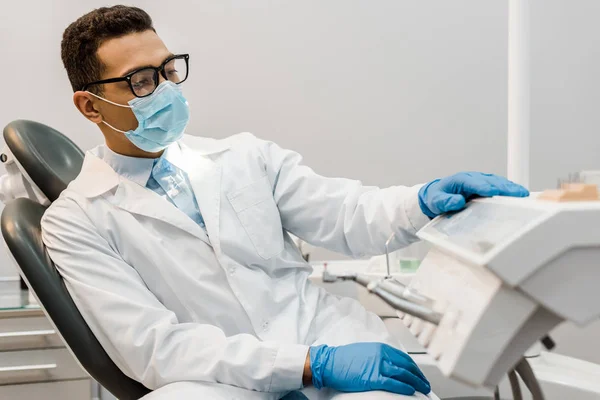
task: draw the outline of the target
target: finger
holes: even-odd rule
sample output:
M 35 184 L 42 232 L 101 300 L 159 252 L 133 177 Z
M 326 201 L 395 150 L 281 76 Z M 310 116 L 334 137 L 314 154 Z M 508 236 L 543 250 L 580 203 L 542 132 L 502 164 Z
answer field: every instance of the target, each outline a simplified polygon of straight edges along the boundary
M 495 175 L 491 175 L 486 177 L 489 184 L 495 187 L 499 190 L 499 195 L 504 196 L 525 197 L 529 195 L 529 191 L 524 187 L 509 180 L 503 177 Z
M 385 377 L 381 377 L 377 383 L 373 385 L 372 389 L 377 390 L 382 390 L 394 393 L 396 394 L 412 396 L 415 392 L 415 389 L 409 385 L 403 383 L 393 379 Z
M 460 210 L 464 208 L 466 204 L 466 200 L 464 196 L 460 194 L 448 194 L 443 192 L 432 196 L 431 201 L 432 205 L 435 210 L 431 210 L 437 215 L 452 211 L 456 211 Z
M 387 344 L 382 344 L 384 351 L 385 356 L 394 364 L 401 363 L 407 361 L 414 363 L 414 360 L 405 352 L 399 349 L 394 347 Z
M 383 376 L 394 379 L 403 383 L 409 385 L 416 390 L 424 394 L 428 394 L 431 390 L 430 384 L 427 380 L 422 378 L 411 372 L 408 369 L 399 367 L 386 362 L 384 362 L 381 367 L 381 372 Z
M 416 363 L 413 360 L 413 363 L 404 367 L 412 373 L 417 376 L 428 385 L 430 385 L 430 383 Z
M 402 367 L 407 369 L 414 374 L 422 378 L 425 382 L 429 383 L 425 376 L 413 359 L 406 353 L 398 349 L 385 345 L 387 346 L 385 354 L 388 362 L 393 365 Z
M 485 197 L 490 197 L 495 196 L 499 194 L 499 189 L 488 180 L 491 178 L 481 175 L 483 174 L 470 174 L 464 178 L 464 180 L 462 183 L 462 194 L 466 197 L 470 197 L 474 195 Z

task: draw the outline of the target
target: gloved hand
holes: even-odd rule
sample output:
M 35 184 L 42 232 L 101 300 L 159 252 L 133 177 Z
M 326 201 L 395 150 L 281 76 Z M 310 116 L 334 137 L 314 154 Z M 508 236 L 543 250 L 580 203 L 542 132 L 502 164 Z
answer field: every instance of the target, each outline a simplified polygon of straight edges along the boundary
M 313 385 L 318 389 L 326 387 L 345 392 L 361 392 L 373 390 L 382 390 L 398 394 L 411 395 L 418 391 L 427 395 L 431 390 L 430 384 L 413 360 L 407 354 L 388 345 L 380 343 L 356 343 L 335 348 L 324 345 L 313 347 L 309 349 Z
M 441 179 L 435 180 L 423 186 L 419 191 L 419 205 L 424 214 L 431 218 L 450 211 L 457 211 L 465 207 L 467 201 L 476 197 L 509 196 L 518 197 L 525 197 L 529 195 L 529 191 L 525 188 L 502 177 L 495 175 L 476 172 L 463 172 Z

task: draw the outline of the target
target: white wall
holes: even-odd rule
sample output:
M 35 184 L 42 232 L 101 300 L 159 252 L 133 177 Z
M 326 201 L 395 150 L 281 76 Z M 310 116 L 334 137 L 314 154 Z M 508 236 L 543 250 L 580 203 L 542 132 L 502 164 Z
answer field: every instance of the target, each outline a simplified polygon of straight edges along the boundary
M 191 133 L 221 138 L 244 130 L 305 154 L 306 162 L 323 175 L 354 177 L 374 185 L 413 184 L 461 170 L 481 170 L 501 173 L 505 170 L 506 90 L 506 8 L 503 2 L 483 2 L 468 0 L 418 2 L 395 0 L 310 0 L 298 1 L 234 0 L 174 1 L 133 1 L 153 15 L 158 32 L 174 52 L 191 52 L 191 75 L 184 89 L 192 108 Z M 4 95 L 0 100 L 0 126 L 16 118 L 37 119 L 65 133 L 84 149 L 101 142 L 99 130 L 82 118 L 72 106 L 70 87 L 60 61 L 60 40 L 63 29 L 80 15 L 105 1 L 52 0 L 10 2 L 11 12 L 0 15 L 0 55 L 8 60 L 18 60 L 0 64 L 2 75 L 16 78 L 4 80 Z M 330 257 L 330 253 L 318 252 L 316 258 Z
M 531 176 L 534 189 L 556 186 L 557 178 L 582 169 L 600 169 L 600 27 L 598 23 L 600 16 L 600 2 L 596 0 L 534 0 L 532 10 L 532 125 Z
M 173 52 L 191 52 L 191 76 L 184 89 L 192 108 L 191 133 L 221 138 L 240 131 L 250 131 L 305 154 L 306 162 L 322 174 L 356 178 L 375 185 L 412 184 L 462 170 L 505 171 L 507 47 L 507 1 L 455 0 L 451 1 L 373 0 L 181 0 L 159 1 L 142 0 L 129 2 L 146 9 L 153 17 L 158 31 Z M 533 90 L 532 95 L 532 189 L 553 186 L 557 177 L 584 168 L 599 168 L 600 136 L 596 134 L 600 122 L 598 77 L 600 58 L 598 50 L 600 3 L 594 0 L 533 0 L 532 13 Z M 60 60 L 60 41 L 63 28 L 86 11 L 108 3 L 94 0 L 20 0 L 0 4 L 0 126 L 18 118 L 34 119 L 58 128 L 86 150 L 102 141 L 99 131 L 76 112 L 71 102 L 71 91 Z M 5 255 L 0 258 L 0 275 L 15 274 Z

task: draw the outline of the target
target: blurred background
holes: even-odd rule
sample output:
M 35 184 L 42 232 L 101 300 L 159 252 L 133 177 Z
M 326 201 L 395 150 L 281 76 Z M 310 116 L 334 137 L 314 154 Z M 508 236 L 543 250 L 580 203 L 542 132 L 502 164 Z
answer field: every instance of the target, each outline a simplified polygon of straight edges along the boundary
M 506 174 L 508 2 L 468 0 L 439 1 L 380 0 L 142 0 L 125 2 L 145 9 L 153 17 L 157 31 L 173 53 L 190 52 L 190 76 L 183 89 L 193 112 L 188 134 L 222 138 L 245 130 L 302 153 L 308 165 L 323 175 L 355 178 L 371 185 L 415 184 L 466 169 Z M 600 1 L 533 0 L 531 9 L 532 93 L 531 190 L 555 187 L 557 178 L 582 169 L 600 169 L 600 81 L 597 77 L 600 66 Z M 31 119 L 46 123 L 67 135 L 84 150 L 103 142 L 100 131 L 80 115 L 71 102 L 72 92 L 60 58 L 60 38 L 67 25 L 91 9 L 116 3 L 93 0 L 19 0 L 0 4 L 0 123 L 2 127 L 14 119 Z M 16 276 L 16 270 L 4 249 L 0 254 L 0 276 Z M 572 339 L 567 350 L 577 357 L 596 357 Z M 339 257 L 316 249 L 312 258 L 323 259 Z

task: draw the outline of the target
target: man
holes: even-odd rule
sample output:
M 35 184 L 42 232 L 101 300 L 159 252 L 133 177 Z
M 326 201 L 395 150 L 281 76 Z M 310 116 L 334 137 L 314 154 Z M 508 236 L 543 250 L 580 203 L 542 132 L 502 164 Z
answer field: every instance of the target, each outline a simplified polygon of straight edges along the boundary
M 124 373 L 153 390 L 189 382 L 175 397 L 276 399 L 298 389 L 311 398 L 343 398 L 342 392 L 383 391 L 364 394 L 361 399 L 430 393 L 430 384 L 410 357 L 400 350 L 380 319 L 351 299 L 334 297 L 307 281 L 311 270 L 290 238 L 290 232 L 310 243 L 359 258 L 383 253 L 385 240 L 394 232 L 393 250 L 416 241 L 415 232 L 439 213 L 461 209 L 472 196 L 510 195 L 527 196 L 527 190 L 500 177 L 468 172 L 414 187 L 374 188 L 346 179 L 323 178 L 301 163 L 301 156 L 245 133 L 221 141 L 184 135 L 190 112 L 181 88 L 189 73 L 189 55 L 173 55 L 154 31 L 151 18 L 139 8 L 119 6 L 94 10 L 67 27 L 62 40 L 62 58 L 74 91 L 73 102 L 82 115 L 99 126 L 107 143 L 87 153 L 81 173 L 47 211 L 42 221 L 43 239 L 81 313 L 111 358 Z

